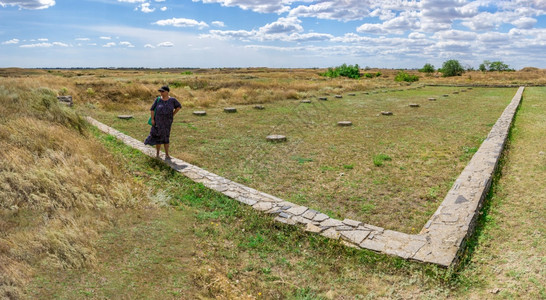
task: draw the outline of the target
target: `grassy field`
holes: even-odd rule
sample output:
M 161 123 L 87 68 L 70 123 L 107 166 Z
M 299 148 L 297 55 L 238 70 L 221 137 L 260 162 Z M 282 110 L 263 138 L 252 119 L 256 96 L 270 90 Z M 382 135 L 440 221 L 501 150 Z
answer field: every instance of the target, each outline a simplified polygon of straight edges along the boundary
M 239 105 L 237 114 L 224 113 L 222 107 L 208 109 L 205 117 L 194 116 L 189 108 L 178 114 L 172 130 L 171 152 L 174 156 L 230 179 L 295 203 L 316 209 L 336 218 L 349 218 L 395 230 L 411 233 L 417 233 L 434 212 L 455 179 L 470 159 L 515 93 L 516 88 L 476 88 L 469 90 L 451 87 L 428 87 L 401 91 L 397 89 L 368 94 L 361 92 L 338 99 L 331 96 L 327 102 L 312 98 L 310 103 L 303 103 L 299 100 L 286 100 L 268 104 L 265 110 L 255 110 L 252 105 Z M 149 115 L 147 111 L 135 113 L 135 120 L 118 120 L 117 115 L 126 111 L 87 111 L 101 121 L 131 136 L 144 140 L 150 130 L 146 122 Z M 268 143 L 264 137 L 271 134 L 280 134 L 288 136 L 288 142 L 280 144 Z M 336 122 L 349 119 L 354 124 L 350 127 L 339 127 Z M 394 116 L 381 116 L 380 111 L 392 111 Z M 410 108 L 409 103 L 420 104 L 420 108 Z M 433 96 L 437 101 L 428 101 Z
M 9 71 L 10 77 L 0 77 L 0 143 L 4 150 L 0 154 L 1 179 L 0 258 L 0 297 L 11 299 L 66 299 L 139 298 L 162 299 L 379 299 L 402 298 L 432 299 L 443 298 L 476 299 L 546 299 L 544 223 L 546 190 L 542 182 L 546 174 L 546 161 L 543 137 L 545 131 L 546 87 L 527 88 L 499 172 L 462 265 L 458 270 L 445 270 L 374 253 L 347 248 L 331 240 L 274 222 L 269 218 L 177 174 L 158 161 L 149 158 L 90 128 L 73 110 L 58 105 L 54 96 L 65 92 L 76 95 L 77 106 L 111 115 L 122 109 L 135 114 L 143 122 L 145 116 L 136 113 L 148 108 L 150 100 L 145 97 L 138 101 L 123 100 L 129 88 L 148 90 L 152 98 L 157 84 L 165 81 L 131 85 L 121 76 L 114 80 L 110 71 L 2 70 L 2 75 Z M 495 83 L 541 82 L 527 73 L 516 72 L 503 75 L 493 74 Z M 245 110 L 230 116 L 220 111 L 226 103 L 218 102 L 211 90 L 211 99 L 209 119 L 196 119 L 202 122 L 218 117 L 240 118 Z M 487 131 L 491 122 L 485 120 L 476 122 L 467 138 L 479 144 L 479 130 Z M 288 98 L 287 103 L 267 102 L 266 111 L 288 107 L 305 108 L 295 99 Z M 371 105 L 373 97 L 389 95 L 397 102 L 396 91 L 383 94 L 362 95 L 358 92 L 355 101 Z M 418 111 L 423 114 L 430 108 L 455 99 L 455 94 L 445 99 L 439 98 L 436 102 L 424 101 Z M 385 152 L 392 158 L 379 167 L 373 165 L 372 170 L 400 169 L 395 156 Z M 318 158 L 301 155 L 301 160 L 289 158 L 297 166 L 311 166 Z M 251 77 L 282 77 L 281 72 L 251 71 Z M 87 92 L 91 86 L 74 84 L 84 76 L 90 82 L 103 75 L 93 87 L 93 93 Z M 108 99 L 95 98 L 111 89 L 120 91 L 118 96 Z M 326 94 L 319 86 L 319 92 L 308 91 L 296 97 L 315 97 Z M 392 121 L 405 117 L 393 109 L 395 116 L 371 119 Z M 352 129 L 332 126 L 331 130 L 359 130 L 360 123 L 354 120 Z M 478 80 L 476 76 L 455 78 L 454 83 Z M 195 133 L 200 131 L 180 122 L 175 125 Z M 335 93 L 358 90 L 341 85 Z M 158 74 L 153 76 L 175 78 L 175 70 L 168 74 Z M 341 166 L 346 174 L 358 168 L 355 162 L 352 169 Z M 333 106 L 352 99 L 346 95 L 339 103 L 327 102 Z M 468 149 L 465 154 L 472 155 L 472 144 L 464 144 Z M 475 89 L 471 93 L 488 93 L 488 89 Z M 508 89 L 499 91 L 513 97 L 513 92 Z M 457 155 L 457 165 L 467 158 Z M 448 82 L 445 78 L 432 79 L 442 83 Z M 135 71 L 134 76 L 141 76 L 144 71 Z M 259 80 L 252 78 L 238 81 L 242 82 Z M 389 78 L 380 78 L 385 86 Z M 366 83 L 378 87 L 379 82 Z

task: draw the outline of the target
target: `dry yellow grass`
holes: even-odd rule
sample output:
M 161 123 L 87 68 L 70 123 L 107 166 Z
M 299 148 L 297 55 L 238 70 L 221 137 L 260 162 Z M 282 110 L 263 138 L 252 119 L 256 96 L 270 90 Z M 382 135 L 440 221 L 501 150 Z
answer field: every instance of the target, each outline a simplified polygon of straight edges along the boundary
M 92 267 L 96 261 L 96 251 L 93 247 L 93 242 L 98 235 L 97 231 L 109 224 L 116 212 L 115 208 L 130 208 L 148 205 L 148 192 L 142 185 L 127 179 L 118 162 L 98 143 L 89 137 L 82 119 L 71 110 L 59 104 L 55 97 L 56 91 L 43 87 L 53 82 L 27 79 L 0 79 L 0 167 L 0 298 L 16 299 L 22 297 L 20 288 L 26 284 L 32 275 L 35 267 L 40 265 L 55 269 Z

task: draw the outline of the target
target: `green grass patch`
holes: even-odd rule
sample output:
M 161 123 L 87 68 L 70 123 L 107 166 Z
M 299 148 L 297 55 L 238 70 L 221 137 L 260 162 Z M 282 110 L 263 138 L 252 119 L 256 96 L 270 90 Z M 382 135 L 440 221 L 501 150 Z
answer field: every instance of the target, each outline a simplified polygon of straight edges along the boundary
M 385 154 L 378 154 L 373 157 L 373 164 L 378 167 L 383 166 L 384 162 L 387 161 L 391 161 L 392 159 L 391 157 Z

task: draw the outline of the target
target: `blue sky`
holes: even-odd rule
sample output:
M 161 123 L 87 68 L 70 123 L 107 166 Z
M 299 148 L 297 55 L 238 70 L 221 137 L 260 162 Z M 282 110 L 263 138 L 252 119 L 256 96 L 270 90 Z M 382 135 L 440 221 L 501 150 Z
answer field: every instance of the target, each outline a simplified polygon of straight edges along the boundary
M 0 67 L 252 67 L 326 67 L 339 65 L 343 63 L 382 68 L 418 68 L 429 62 L 438 67 L 447 59 L 457 59 L 464 65 L 476 68 L 485 60 L 494 61 L 501 60 L 516 70 L 528 66 L 546 68 L 546 0 L 522 0 L 504 1 L 482 0 L 298 0 L 57 0 L 0 0 Z

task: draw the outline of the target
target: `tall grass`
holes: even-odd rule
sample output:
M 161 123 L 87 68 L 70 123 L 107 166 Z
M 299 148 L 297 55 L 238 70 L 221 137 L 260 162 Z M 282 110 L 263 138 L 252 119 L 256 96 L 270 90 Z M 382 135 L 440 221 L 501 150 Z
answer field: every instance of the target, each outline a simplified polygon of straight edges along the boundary
M 96 254 L 92 244 L 99 230 L 109 224 L 116 213 L 114 208 L 134 208 L 147 203 L 148 192 L 144 187 L 128 178 L 118 162 L 99 144 L 89 137 L 87 125 L 80 116 L 71 109 L 59 103 L 56 98 L 57 92 L 50 88 L 40 87 L 40 82 L 24 79 L 15 80 L 2 78 L 0 82 L 0 186 L 0 298 L 17 299 L 23 297 L 20 289 L 29 279 L 36 265 L 46 265 L 53 269 L 92 267 L 96 261 Z

